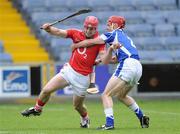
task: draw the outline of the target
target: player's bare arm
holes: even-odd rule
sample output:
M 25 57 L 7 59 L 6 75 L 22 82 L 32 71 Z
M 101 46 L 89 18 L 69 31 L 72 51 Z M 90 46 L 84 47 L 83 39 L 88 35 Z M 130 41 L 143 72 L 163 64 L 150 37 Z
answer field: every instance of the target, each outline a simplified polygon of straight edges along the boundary
M 55 28 L 57 27 L 50 26 L 50 23 L 46 23 L 42 26 L 42 30 L 43 29 L 47 32 L 53 35 L 63 37 L 63 38 L 67 37 L 67 31 L 66 30 Z
M 72 51 L 77 48 L 84 47 L 88 47 L 99 44 L 105 44 L 104 40 L 99 37 L 98 37 L 94 39 L 88 39 L 75 44 L 72 44 L 71 47 Z
M 109 47 L 106 52 L 103 56 L 102 59 L 102 63 L 105 64 L 109 64 L 112 58 L 112 54 L 113 48 L 111 47 Z
M 108 49 L 106 53 L 104 54 L 103 61 L 102 59 L 103 64 L 110 64 L 108 63 L 113 64 L 119 63 L 118 62 L 117 57 L 116 56 L 112 56 L 112 52 L 115 51 L 115 50 L 120 48 L 122 46 L 118 43 L 113 43 Z

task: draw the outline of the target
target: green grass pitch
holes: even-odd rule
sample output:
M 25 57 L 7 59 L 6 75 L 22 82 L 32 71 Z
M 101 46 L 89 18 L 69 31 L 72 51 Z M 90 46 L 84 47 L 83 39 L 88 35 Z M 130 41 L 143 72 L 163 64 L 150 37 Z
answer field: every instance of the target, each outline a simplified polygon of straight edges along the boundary
M 91 121 L 91 125 L 89 129 L 83 129 L 79 127 L 80 119 L 78 113 L 73 109 L 72 105 L 72 101 L 64 101 L 57 103 L 48 103 L 45 107 L 43 112 L 41 116 L 37 117 L 22 117 L 20 114 L 21 111 L 34 105 L 26 104 L 0 104 L 0 134 L 87 134 L 91 133 L 96 134 L 106 133 L 119 134 L 180 134 L 180 100 L 143 100 L 139 100 L 137 101 L 141 108 L 142 108 L 146 115 L 150 116 L 150 127 L 147 129 L 142 129 L 134 113 L 129 109 L 121 103 L 117 101 L 114 102 L 115 130 L 104 131 L 100 130 L 96 130 L 96 126 L 97 127 L 103 124 L 105 120 L 102 106 L 100 100 L 95 101 L 87 99 L 86 104 L 89 110 L 89 114 Z

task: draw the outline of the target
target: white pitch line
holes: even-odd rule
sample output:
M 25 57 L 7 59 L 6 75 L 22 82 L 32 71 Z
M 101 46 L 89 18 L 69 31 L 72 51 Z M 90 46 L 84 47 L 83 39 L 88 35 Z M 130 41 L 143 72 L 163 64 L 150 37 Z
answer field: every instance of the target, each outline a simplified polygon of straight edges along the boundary
M 0 134 L 10 134 L 10 132 L 8 131 L 0 131 Z
M 168 112 L 156 111 L 146 110 L 148 111 L 144 111 L 146 112 L 159 114 L 163 114 L 168 115 L 166 114 L 171 115 L 180 116 L 180 113 Z
M 62 108 L 44 108 L 45 111 L 64 111 L 66 109 Z M 11 106 L 12 107 L 8 107 L 9 110 L 9 108 L 15 110 L 20 110 L 20 108 L 19 107 Z M 7 107 L 5 106 L 1 106 L 0 109 L 7 109 Z
M 23 131 L 19 130 L 17 131 L 0 131 L 0 134 L 26 134 L 24 133 L 29 134 L 31 134 L 31 132 L 29 132 L 27 133 L 26 131 L 22 130 Z M 35 134 L 46 134 L 43 132 L 38 132 Z

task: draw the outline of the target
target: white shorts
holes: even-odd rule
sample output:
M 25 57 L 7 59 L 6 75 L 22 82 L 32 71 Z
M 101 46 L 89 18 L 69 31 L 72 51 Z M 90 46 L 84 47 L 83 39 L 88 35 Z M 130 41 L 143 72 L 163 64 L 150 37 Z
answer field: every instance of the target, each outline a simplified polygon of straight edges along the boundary
M 75 71 L 69 64 L 70 63 L 66 63 L 66 65 L 65 63 L 62 69 L 61 68 L 60 74 L 72 87 L 74 94 L 76 94 L 78 96 L 84 96 L 86 95 L 86 91 L 89 86 L 90 82 L 90 78 L 89 75 L 85 76 Z
M 138 84 L 138 82 L 140 79 L 142 75 L 142 67 L 141 63 L 137 60 L 132 58 L 128 58 L 123 61 L 124 62 L 119 63 L 113 75 L 120 78 L 125 81 L 128 82 L 131 86 L 135 86 L 133 85 Z

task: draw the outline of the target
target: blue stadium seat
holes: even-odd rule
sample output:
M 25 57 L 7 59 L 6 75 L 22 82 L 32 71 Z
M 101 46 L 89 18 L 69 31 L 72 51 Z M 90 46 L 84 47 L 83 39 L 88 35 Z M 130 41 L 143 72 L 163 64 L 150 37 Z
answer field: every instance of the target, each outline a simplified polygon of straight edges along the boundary
M 175 34 L 175 28 L 173 24 L 159 24 L 155 25 L 155 32 L 156 36 L 174 36 Z
M 166 23 L 166 17 L 164 16 L 162 11 L 157 10 L 153 10 L 151 11 L 142 11 L 141 14 L 142 16 L 145 21 L 145 23 L 152 24 L 161 24 Z
M 106 28 L 107 26 L 105 24 L 103 25 L 104 24 L 98 26 L 99 35 L 100 34 L 107 32 Z
M 178 25 L 177 26 L 177 33 L 180 38 L 180 24 Z
M 60 52 L 59 55 L 59 60 L 64 62 L 68 62 L 71 56 L 71 51 L 62 51 L 64 52 Z
M 61 38 L 57 39 L 58 38 L 54 38 L 51 40 L 50 49 L 49 48 L 50 52 L 56 60 L 59 60 L 59 57 L 60 53 L 65 52 L 71 51 L 70 46 L 72 44 L 72 40 L 68 39 Z M 62 54 L 61 55 L 62 57 Z
M 135 45 L 138 44 L 140 45 L 143 50 L 165 50 L 165 48 L 161 40 L 157 37 L 138 37 L 140 38 L 136 38 L 134 39 Z
M 51 23 L 67 16 L 73 13 L 69 12 L 59 12 L 61 13 L 57 12 L 35 12 L 37 13 L 33 13 L 31 16 L 31 19 L 35 27 L 39 29 L 39 27 L 45 23 Z M 77 23 L 75 18 L 71 18 L 71 19 L 65 21 L 57 24 L 55 26 L 59 24 L 68 25 L 75 24 Z
M 89 0 L 88 3 L 88 4 L 92 10 L 93 9 L 95 11 L 111 11 L 112 9 L 111 5 L 110 4 L 110 0 L 102 0 L 104 1 L 98 0 Z
M 156 6 L 154 4 L 153 0 L 133 0 L 132 2 L 134 6 L 135 8 L 136 6 L 136 10 L 156 10 Z
M 154 51 L 142 50 L 141 51 L 137 51 L 139 52 L 140 60 L 140 61 L 145 62 L 153 62 L 154 61 L 156 57 L 154 55 L 153 56 L 151 52 L 152 52 Z
M 23 0 L 22 2 L 22 6 L 23 10 L 27 11 L 29 13 L 33 12 L 46 11 L 47 10 L 46 7 L 47 9 L 47 4 L 45 0 Z
M 130 11 L 135 10 L 135 8 L 132 3 L 132 0 L 120 0 L 122 1 L 118 0 L 110 0 L 111 3 L 110 4 L 115 10 L 120 11 Z
M 4 50 L 3 43 L 4 42 L 0 41 L 0 52 L 1 54 Z
M 153 26 L 149 24 L 132 24 L 130 25 L 131 24 L 127 25 L 126 30 L 132 34 L 133 36 L 137 37 L 152 36 L 153 36 Z
M 173 62 L 173 58 L 171 54 L 170 55 L 169 51 L 164 51 L 166 50 L 162 51 L 164 50 L 157 50 L 159 51 L 154 51 L 153 50 L 152 55 L 156 56 L 155 60 L 153 61 L 160 63 L 160 62 L 164 63 L 164 62 L 168 63 L 171 62 L 169 63 Z
M 170 55 L 169 51 L 165 51 L 159 50 L 155 51 L 143 50 L 144 51 L 139 51 L 140 58 L 142 62 L 159 63 L 163 63 L 167 62 L 165 63 L 173 62 L 173 58 L 171 54 Z
M 140 24 L 144 23 L 144 19 L 143 19 L 140 11 L 128 11 L 124 12 L 118 12 L 120 13 L 116 15 L 124 16 L 126 20 L 126 23 L 129 24 Z
M 174 61 L 174 62 L 178 62 L 179 64 L 180 60 L 180 50 L 174 50 L 172 51 L 173 50 L 169 51 Z
M 11 55 L 7 53 L 0 53 L 0 64 L 8 64 L 13 62 Z
M 160 38 L 160 39 L 165 47 L 167 48 L 165 49 L 172 50 L 180 50 L 180 37 L 176 36 L 171 36 L 173 37 L 169 36 L 168 37 Z
M 143 50 L 143 44 L 141 40 L 142 40 L 142 39 L 138 37 L 134 37 L 130 36 L 134 44 L 138 50 Z
M 59 12 L 61 13 L 57 12 L 34 12 L 36 13 L 32 13 L 31 18 L 32 22 L 36 25 L 35 26 L 39 27 L 43 24 L 48 22 L 50 23 L 60 19 L 67 16 L 68 15 L 72 13 L 68 12 Z M 68 20 L 70 21 L 66 21 L 62 24 L 66 23 L 68 24 L 73 21 L 71 20 L 72 21 Z
M 128 24 L 133 24 L 144 23 L 144 21 L 140 12 L 138 11 L 125 11 L 127 12 L 120 11 L 122 12 L 114 11 L 102 11 L 104 12 L 99 12 L 97 13 L 97 17 L 100 19 L 101 23 L 106 23 L 108 18 L 113 15 L 117 15 L 125 17 L 127 25 Z
M 155 5 L 160 9 L 163 10 L 172 10 L 177 9 L 176 0 L 153 0 Z
M 168 23 L 173 24 L 180 24 L 180 18 L 179 20 L 180 16 L 180 10 L 174 10 L 170 11 L 166 11 L 165 10 L 164 15 L 166 18 Z
M 119 15 L 119 12 L 115 11 L 100 11 L 102 12 L 97 12 L 96 16 L 97 16 L 100 22 L 100 23 L 105 24 L 106 24 L 107 21 L 110 16 L 115 15 Z
M 71 8 L 68 8 L 68 0 L 46 0 L 47 2 L 48 8 L 47 6 L 48 10 L 48 11 L 57 12 L 65 12 L 71 10 Z
M 77 10 L 78 9 L 85 8 L 89 8 L 90 7 L 87 0 L 77 0 L 79 1 L 75 0 L 68 0 L 67 3 L 68 8 L 71 9 Z

